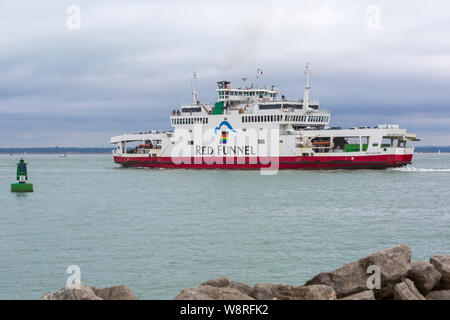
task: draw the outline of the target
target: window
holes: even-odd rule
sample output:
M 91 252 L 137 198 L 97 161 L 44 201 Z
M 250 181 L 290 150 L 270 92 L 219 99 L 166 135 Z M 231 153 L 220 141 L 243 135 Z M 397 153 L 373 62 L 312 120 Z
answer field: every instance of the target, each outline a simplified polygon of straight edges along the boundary
M 302 105 L 300 104 L 283 104 L 283 108 L 301 109 L 302 109 Z
M 260 110 L 265 110 L 280 109 L 282 105 L 280 104 L 260 104 L 259 107 Z
M 201 112 L 201 107 L 191 107 L 187 108 L 182 108 L 182 112 L 187 112 L 185 113 L 194 112 Z

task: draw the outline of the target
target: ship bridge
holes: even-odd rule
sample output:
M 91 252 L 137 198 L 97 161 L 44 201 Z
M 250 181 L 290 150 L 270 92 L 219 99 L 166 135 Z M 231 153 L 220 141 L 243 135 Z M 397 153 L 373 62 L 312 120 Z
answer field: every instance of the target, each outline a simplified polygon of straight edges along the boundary
M 310 84 L 309 78 L 310 74 L 309 64 L 307 64 L 305 73 L 306 77 L 303 98 L 295 100 L 291 99 L 287 99 L 283 94 L 279 98 L 280 92 L 276 85 L 266 86 L 260 86 L 257 84 L 246 85 L 247 78 L 242 78 L 244 84 L 240 87 L 233 88 L 230 81 L 223 80 L 217 82 L 217 86 L 218 100 L 213 104 L 204 104 L 200 103 L 195 87 L 195 82 L 196 76 L 194 72 L 193 93 L 194 101 L 190 104 L 183 105 L 178 110 L 174 110 L 171 114 L 171 123 L 173 127 L 188 127 L 194 124 L 202 124 L 206 125 L 217 122 L 216 116 L 233 116 L 227 120 L 237 118 L 241 123 L 256 124 L 263 122 L 267 122 L 279 125 L 290 125 L 295 129 L 307 127 L 323 127 L 329 124 L 331 115 L 329 111 L 319 111 L 319 100 L 311 100 L 309 96 Z

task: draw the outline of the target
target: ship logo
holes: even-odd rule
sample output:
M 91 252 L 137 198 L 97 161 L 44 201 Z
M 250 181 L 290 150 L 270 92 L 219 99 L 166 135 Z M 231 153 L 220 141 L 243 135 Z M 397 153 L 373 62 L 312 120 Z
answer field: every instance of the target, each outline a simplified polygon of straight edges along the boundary
M 229 130 L 235 133 L 238 131 L 234 130 L 230 123 L 227 121 L 222 121 L 214 130 L 215 134 L 217 134 L 217 130 L 218 131 L 220 130 L 222 126 L 226 126 Z
M 216 135 L 218 131 L 220 131 L 223 126 L 225 126 L 231 131 L 235 133 L 238 131 L 234 130 L 230 123 L 227 121 L 222 121 L 215 129 L 215 133 Z M 228 131 L 221 131 L 221 134 L 219 142 L 221 144 L 225 144 L 227 143 L 228 135 Z
M 227 143 L 228 133 L 227 131 L 222 131 L 221 137 L 219 143 L 221 144 L 225 144 Z

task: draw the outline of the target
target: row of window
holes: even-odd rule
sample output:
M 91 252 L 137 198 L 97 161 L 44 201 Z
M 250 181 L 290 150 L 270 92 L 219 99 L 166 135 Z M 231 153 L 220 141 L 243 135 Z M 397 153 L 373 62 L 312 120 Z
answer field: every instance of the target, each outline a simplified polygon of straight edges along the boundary
M 201 107 L 189 107 L 185 108 L 182 108 L 182 112 L 184 113 L 188 113 L 191 112 L 189 113 L 196 112 L 201 112 Z
M 219 91 L 219 97 L 221 98 L 231 96 L 258 96 L 262 98 L 263 97 L 269 97 L 274 98 L 276 97 L 276 93 L 271 93 L 263 91 L 248 91 L 250 92 L 244 91 L 245 92 L 239 91 Z
M 309 116 L 308 122 L 328 122 L 328 116 Z
M 171 122 L 173 125 L 182 124 L 208 124 L 208 118 L 173 118 L 172 117 Z
M 284 121 L 293 122 L 328 122 L 328 116 L 316 116 L 294 115 L 284 115 Z M 256 116 L 243 116 L 241 121 L 244 123 L 257 122 L 266 122 L 283 121 L 283 115 L 260 115 Z
M 257 115 L 253 116 L 242 116 L 241 120 L 243 123 L 260 122 L 278 122 L 283 121 L 283 115 Z M 328 116 L 318 116 L 292 115 L 284 115 L 284 121 L 289 122 L 328 122 Z M 208 124 L 208 118 L 172 118 L 170 122 L 174 125 L 183 124 Z
M 277 109 L 281 109 L 282 107 L 288 109 L 301 109 L 303 108 L 301 104 L 264 104 L 260 104 L 259 107 L 260 110 L 266 110 Z

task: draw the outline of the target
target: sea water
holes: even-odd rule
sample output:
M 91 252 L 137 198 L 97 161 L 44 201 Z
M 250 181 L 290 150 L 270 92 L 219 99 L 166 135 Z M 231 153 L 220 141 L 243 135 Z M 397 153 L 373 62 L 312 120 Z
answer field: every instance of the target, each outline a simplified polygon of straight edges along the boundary
M 34 193 L 16 194 L 10 192 L 10 184 L 15 181 L 16 163 L 22 156 L 0 155 L 0 299 L 39 299 L 44 292 L 57 290 L 66 285 L 68 266 L 79 266 L 82 284 L 100 287 L 125 284 L 141 299 L 172 299 L 183 288 L 196 286 L 204 281 L 225 275 L 233 280 L 250 284 L 272 282 L 300 285 L 320 272 L 334 269 L 375 251 L 406 243 L 412 248 L 413 260 L 428 260 L 431 255 L 450 252 L 450 154 L 415 154 L 413 165 L 398 169 L 343 171 L 281 171 L 275 175 L 261 175 L 259 171 L 171 170 L 122 168 L 114 163 L 111 155 L 69 155 L 65 159 L 56 155 L 26 155 L 30 180 L 34 185 Z

